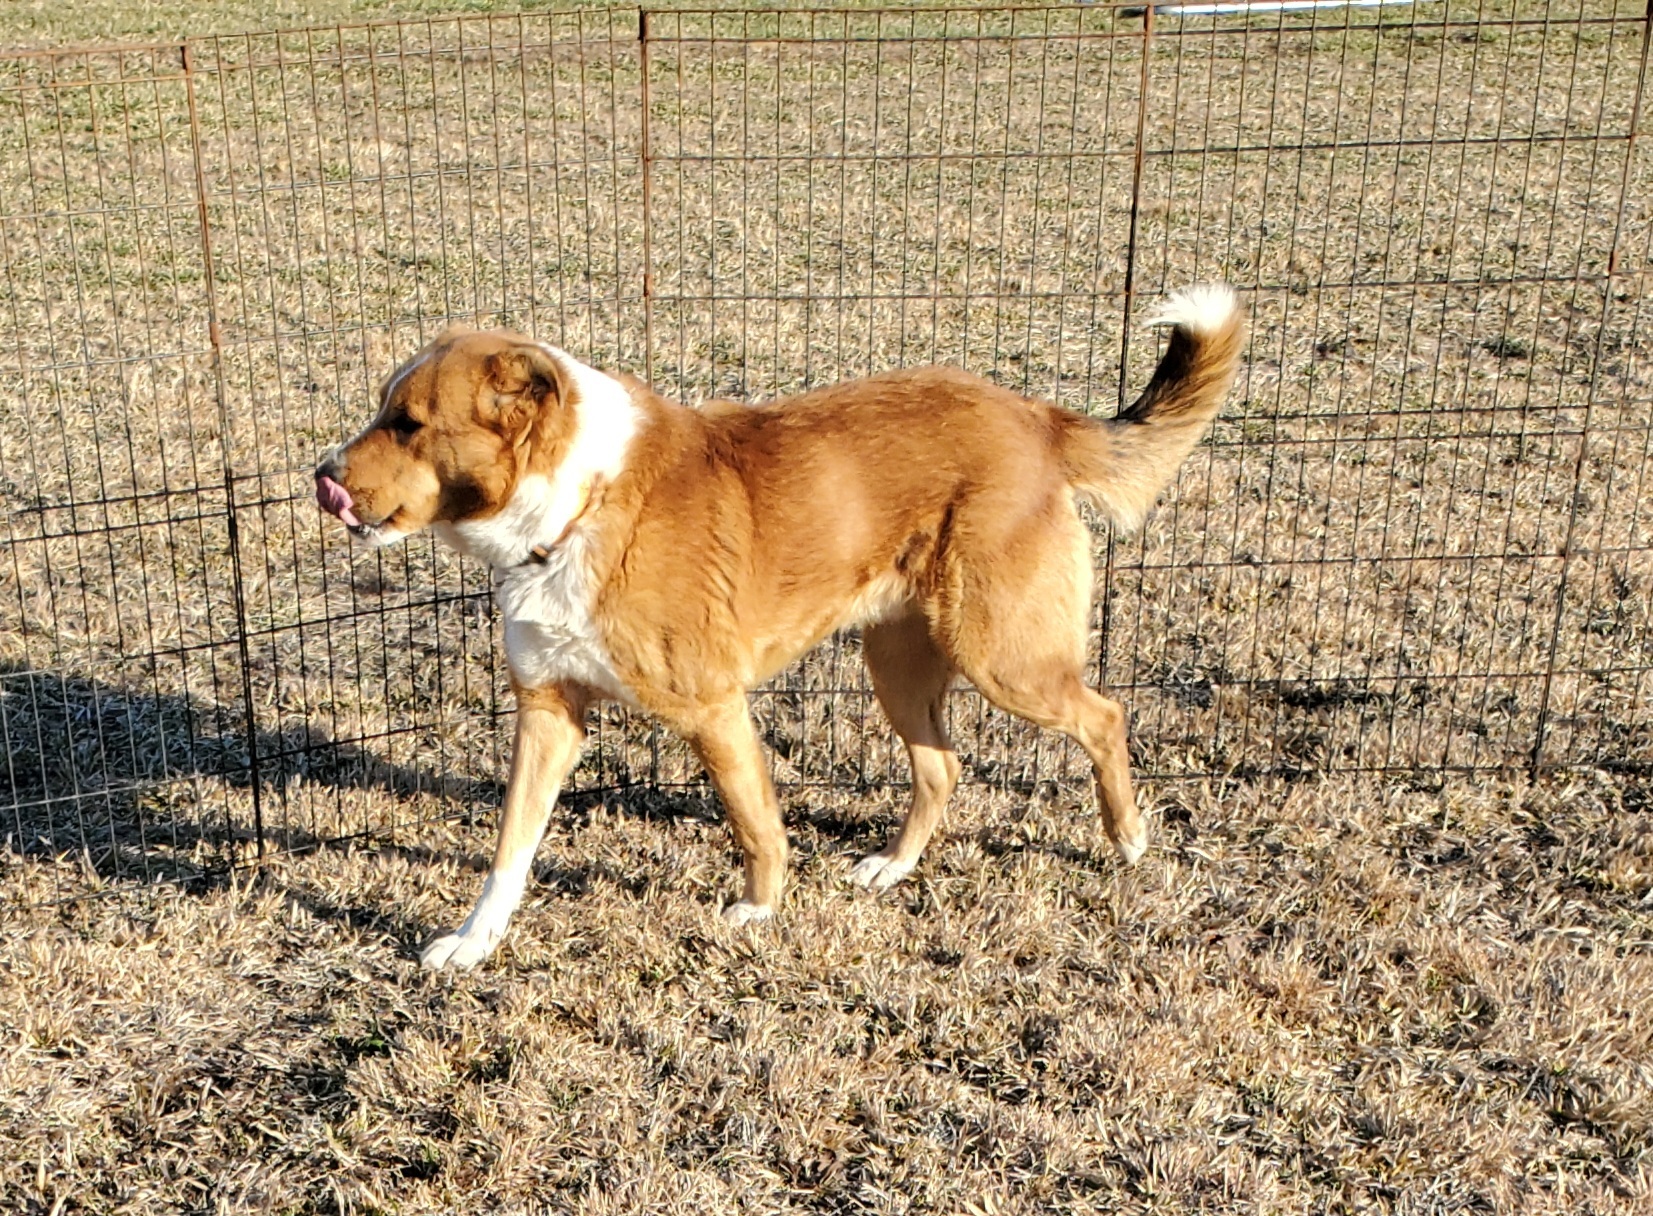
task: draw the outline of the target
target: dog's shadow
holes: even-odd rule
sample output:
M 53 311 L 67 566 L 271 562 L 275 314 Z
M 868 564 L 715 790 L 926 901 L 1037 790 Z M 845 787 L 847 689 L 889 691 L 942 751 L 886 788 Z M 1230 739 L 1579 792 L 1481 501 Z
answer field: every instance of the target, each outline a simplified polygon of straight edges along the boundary
M 288 875 L 279 879 L 281 895 L 312 918 L 392 940 L 401 956 L 415 959 L 424 943 L 437 934 L 454 930 L 464 913 L 464 901 L 476 894 L 492 860 L 485 833 L 477 835 L 476 847 L 445 850 L 405 841 L 374 839 L 370 849 L 381 855 L 391 855 L 413 866 L 433 866 L 450 861 L 463 875 L 451 916 L 427 922 L 392 901 L 369 899 L 359 904 L 342 902 L 317 885 Z M 606 814 L 658 823 L 690 820 L 704 822 L 716 817 L 717 807 L 709 789 L 683 788 L 656 789 L 637 784 L 623 789 L 599 789 L 564 792 L 552 819 L 551 832 L 564 831 L 602 809 Z M 599 888 L 618 890 L 634 897 L 647 893 L 652 881 L 650 873 L 627 869 L 600 859 L 573 859 L 557 848 L 543 851 L 533 869 L 532 889 L 539 896 L 583 899 Z
M 491 859 L 482 832 L 475 847 L 435 848 L 408 838 L 409 817 L 492 819 L 504 793 L 501 779 L 388 761 L 358 743 L 336 741 L 313 725 L 286 731 L 251 731 L 237 713 L 179 694 L 135 691 L 98 680 L 0 664 L 0 729 L 4 744 L 0 780 L 0 874 L 26 858 L 55 860 L 55 886 L 26 896 L 64 897 L 118 883 L 168 883 L 203 892 L 221 886 L 238 866 L 258 857 L 254 792 L 263 811 L 266 853 L 299 853 L 359 837 L 377 851 L 421 866 L 451 861 L 468 875 L 484 873 Z M 606 807 L 609 813 L 659 821 L 717 818 L 715 802 L 705 788 L 575 790 L 561 799 L 557 815 L 566 825 Z M 346 905 L 311 884 L 283 883 L 284 893 L 310 915 L 414 943 L 447 926 L 426 924 L 395 907 Z M 535 884 L 578 897 L 600 885 L 641 892 L 648 878 L 596 862 L 541 859 Z M 290 792 L 296 777 L 310 804 L 347 800 L 352 791 L 390 795 L 392 821 L 360 823 L 341 813 L 307 825 Z

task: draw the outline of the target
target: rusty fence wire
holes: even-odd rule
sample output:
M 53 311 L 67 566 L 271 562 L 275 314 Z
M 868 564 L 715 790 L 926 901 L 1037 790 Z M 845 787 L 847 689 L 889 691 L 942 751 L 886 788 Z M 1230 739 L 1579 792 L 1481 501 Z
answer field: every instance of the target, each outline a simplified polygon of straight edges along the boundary
M 1180 18 L 1113 8 L 543 12 L 339 27 L 0 57 L 0 527 L 1 862 L 12 871 L 43 858 L 53 894 L 131 878 L 188 877 L 275 850 L 373 834 L 496 799 L 509 707 L 484 575 L 425 540 L 362 557 L 313 508 L 309 475 L 318 450 L 359 425 L 385 372 L 449 319 L 519 327 L 684 399 L 762 398 L 885 368 L 944 360 L 1084 411 L 1113 410 L 1145 382 L 1160 340 L 1137 323 L 1164 290 L 1215 277 L 1239 286 L 1252 323 L 1245 370 L 1226 413 L 1139 536 L 1099 539 L 1095 674 L 1133 706 L 1135 764 L 1155 780 L 1369 773 L 1373 781 L 1440 782 L 1447 773 L 1592 767 L 1644 770 L 1653 760 L 1653 542 L 1643 496 L 1653 432 L 1647 304 L 1653 216 L 1646 0 L 1456 0 L 1412 6 Z M 908 778 L 847 635 L 753 697 L 783 783 L 856 787 Z M 958 691 L 950 712 L 969 780 L 1027 790 L 1080 777 L 1074 753 Z M 643 720 L 608 710 L 578 776 L 583 788 L 695 782 L 691 760 Z

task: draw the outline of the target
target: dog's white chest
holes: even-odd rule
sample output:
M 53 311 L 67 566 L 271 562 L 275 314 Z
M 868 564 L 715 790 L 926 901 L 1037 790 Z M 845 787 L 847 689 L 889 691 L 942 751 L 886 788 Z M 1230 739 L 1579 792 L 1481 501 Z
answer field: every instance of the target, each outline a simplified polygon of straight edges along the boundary
M 504 571 L 497 576 L 496 598 L 503 615 L 507 661 L 518 684 L 536 688 L 563 682 L 577 682 L 612 697 L 635 704 L 635 700 L 614 669 L 592 615 L 592 589 L 585 572 L 583 545 L 572 539 L 556 549 L 545 563 Z
M 626 452 L 639 420 L 628 393 L 619 383 L 548 347 L 575 383 L 572 405 L 579 417 L 571 445 L 554 475 L 534 474 L 524 476 L 500 511 L 483 519 L 433 525 L 438 535 L 460 552 L 495 567 L 496 600 L 504 617 L 507 661 L 518 684 L 537 689 L 561 682 L 578 682 L 602 694 L 635 705 L 636 699 L 618 676 L 593 617 L 594 589 L 588 539 L 576 524 L 587 505 L 593 484 L 614 479 L 624 470 Z M 556 539 L 545 562 L 526 562 L 524 557 Z

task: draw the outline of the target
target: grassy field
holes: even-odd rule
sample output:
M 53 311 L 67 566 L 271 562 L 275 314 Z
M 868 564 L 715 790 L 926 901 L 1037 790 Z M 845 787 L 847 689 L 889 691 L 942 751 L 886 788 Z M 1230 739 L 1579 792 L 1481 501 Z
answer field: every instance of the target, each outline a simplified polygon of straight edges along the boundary
M 424 20 L 452 4 L 13 5 L 0 12 L 0 45 L 196 37 L 187 66 L 173 50 L 0 59 L 0 501 L 0 724 L 7 742 L 0 839 L 0 1207 L 20 1211 L 1639 1212 L 1653 1202 L 1653 1051 L 1650 1036 L 1653 523 L 1643 506 L 1653 395 L 1647 352 L 1653 139 L 1631 141 L 1643 31 L 1518 3 L 1550 26 L 1325 28 L 1163 26 L 1144 67 L 1140 26 L 1103 12 L 654 17 L 646 50 L 630 10 Z M 1134 872 L 1111 858 L 1072 752 L 957 695 L 952 716 L 969 782 L 920 871 L 889 898 L 855 897 L 842 879 L 900 812 L 906 778 L 845 637 L 756 696 L 799 854 L 787 915 L 751 935 L 721 926 L 735 864 L 721 824 L 682 751 L 623 714 L 605 714 L 507 947 L 481 975 L 432 981 L 415 970 L 416 945 L 462 916 L 487 855 L 508 716 L 482 576 L 426 543 L 355 557 L 308 498 L 315 451 L 358 426 L 377 378 L 448 317 L 517 325 L 688 398 L 763 397 L 881 367 L 945 359 L 1082 409 L 1106 409 L 1147 377 L 1156 340 L 1125 321 L 1162 290 L 1218 275 L 1242 288 L 1254 335 L 1232 405 L 1140 537 L 1099 544 L 1097 675 L 1126 696 L 1156 846 Z M 250 850 L 258 819 L 275 855 L 231 880 L 196 876 Z M 245 30 L 390 16 L 404 25 L 239 37 Z
M 268 0 L 262 4 L 244 0 L 220 0 L 214 3 L 167 3 L 154 0 L 83 0 L 71 5 L 39 0 L 13 0 L 0 18 L 0 46 L 8 48 L 54 47 L 220 35 L 318 25 L 474 14 L 608 9 L 615 6 L 596 0 L 525 0 L 504 5 L 488 0 Z M 779 9 L 808 7 L 781 0 L 736 4 L 725 1 L 675 7 L 707 9 Z M 991 7 L 980 0 L 952 0 L 950 8 Z M 837 8 L 879 7 L 864 0 Z
M 510 5 L 479 2 L 442 3 L 437 0 L 272 0 L 266 3 L 231 0 L 215 3 L 164 3 L 153 0 L 91 0 L 71 5 L 49 3 L 45 0 L 15 0 L 0 19 L 0 45 L 23 48 L 56 47 L 208 36 L 316 25 L 496 11 L 513 13 L 548 9 L 605 8 L 602 4 L 528 2 Z
M 878 901 L 851 894 L 843 875 L 895 808 L 886 796 L 789 797 L 799 869 L 785 918 L 755 933 L 729 931 L 714 913 L 729 891 L 730 850 L 705 805 L 644 796 L 559 811 L 534 889 L 501 954 L 483 972 L 457 979 L 422 976 L 409 947 L 460 916 L 491 846 L 486 827 L 423 830 L 390 847 L 339 849 L 281 862 L 245 884 L 186 894 L 160 889 L 5 915 L 0 1186 L 10 1211 L 575 1212 L 1382 1212 L 1638 1213 L 1648 1208 L 1653 1044 L 1647 1013 L 1652 869 L 1641 790 L 1600 782 L 1380 797 L 1363 781 L 1184 790 L 1159 816 L 1159 842 L 1137 872 L 1121 872 L 1087 803 L 965 795 L 915 882 Z

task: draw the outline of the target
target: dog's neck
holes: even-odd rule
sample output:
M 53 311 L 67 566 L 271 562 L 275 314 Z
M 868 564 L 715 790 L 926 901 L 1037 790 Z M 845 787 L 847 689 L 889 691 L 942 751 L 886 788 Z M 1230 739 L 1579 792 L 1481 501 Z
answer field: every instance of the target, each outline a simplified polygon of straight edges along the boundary
M 640 412 L 624 385 L 555 348 L 546 346 L 567 374 L 569 405 L 575 413 L 574 431 L 564 456 L 552 474 L 529 473 L 521 475 L 502 509 L 483 519 L 436 525 L 437 535 L 459 552 L 502 570 L 545 568 L 551 552 L 568 541 L 593 514 L 604 486 L 620 475 L 641 420 Z

